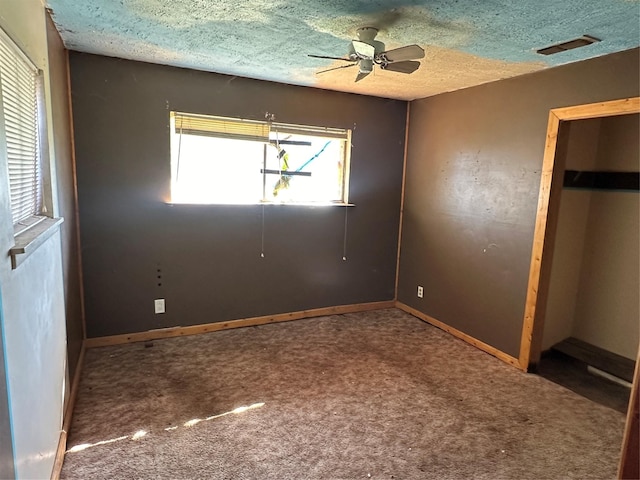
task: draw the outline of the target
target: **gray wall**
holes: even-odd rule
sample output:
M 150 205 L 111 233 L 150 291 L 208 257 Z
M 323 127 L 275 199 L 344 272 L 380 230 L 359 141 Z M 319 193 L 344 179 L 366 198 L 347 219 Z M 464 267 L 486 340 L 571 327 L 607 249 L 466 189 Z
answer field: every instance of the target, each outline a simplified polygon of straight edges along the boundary
M 400 301 L 512 356 L 518 357 L 522 326 L 548 112 L 552 108 L 639 95 L 639 55 L 636 49 L 625 52 L 416 101 L 411 104 L 406 186 L 398 296 Z M 416 297 L 416 285 L 425 286 L 423 300 Z
M 6 254 L 14 244 L 13 230 L 8 195 L 8 181 L 4 141 L 0 138 L 0 251 L 5 252 L 0 265 L 0 284 L 2 299 L 0 318 L 2 322 L 4 362 L 0 361 L 0 368 L 6 371 L 6 381 L 0 389 L 0 478 L 48 478 L 51 474 L 62 424 L 65 383 L 69 365 L 75 365 L 78 357 L 67 358 L 65 319 L 76 333 L 81 322 L 78 314 L 66 319 L 66 305 L 79 299 L 78 288 L 71 281 L 73 267 L 63 269 L 63 258 L 73 258 L 77 253 L 66 235 L 66 229 L 73 229 L 73 217 L 66 218 L 69 224 L 49 238 L 15 270 L 11 270 L 10 259 Z M 43 72 L 48 152 L 44 157 L 46 202 L 52 215 L 66 216 L 72 208 L 69 174 L 70 170 L 68 116 L 60 109 L 68 100 L 67 90 L 63 80 L 65 69 L 63 48 L 53 29 L 40 0 L 4 0 L 0 12 L 0 25 Z M 69 342 L 78 345 L 78 333 Z M 10 445 L 13 436 L 13 453 Z
M 91 337 L 126 333 L 173 326 L 198 324 L 337 305 L 392 300 L 394 291 L 406 110 L 406 102 L 317 90 L 72 52 L 70 59 L 84 280 L 87 335 Z M 278 122 L 350 128 L 355 127 L 352 140 L 350 199 L 356 206 L 348 209 L 347 262 L 343 261 L 344 207 L 265 206 L 265 258 L 260 258 L 262 206 L 168 206 L 170 175 L 169 110 L 261 119 L 267 111 L 275 114 Z M 153 314 L 154 298 L 166 298 L 166 314 Z

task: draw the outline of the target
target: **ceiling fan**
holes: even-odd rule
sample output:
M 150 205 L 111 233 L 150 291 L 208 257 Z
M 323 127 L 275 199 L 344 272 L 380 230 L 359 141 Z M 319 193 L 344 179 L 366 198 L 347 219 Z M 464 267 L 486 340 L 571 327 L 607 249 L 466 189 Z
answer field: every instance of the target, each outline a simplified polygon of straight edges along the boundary
M 420 67 L 420 62 L 414 60 L 424 58 L 424 50 L 416 44 L 410 45 L 386 51 L 383 43 L 375 40 L 378 30 L 374 27 L 360 27 L 357 31 L 358 40 L 351 40 L 350 51 L 348 58 L 317 55 L 307 55 L 314 58 L 341 60 L 350 64 L 324 70 L 317 72 L 319 74 L 334 70 L 358 66 L 359 70 L 355 80 L 357 83 L 371 73 L 374 65 L 378 65 L 381 69 L 408 74 L 412 73 Z

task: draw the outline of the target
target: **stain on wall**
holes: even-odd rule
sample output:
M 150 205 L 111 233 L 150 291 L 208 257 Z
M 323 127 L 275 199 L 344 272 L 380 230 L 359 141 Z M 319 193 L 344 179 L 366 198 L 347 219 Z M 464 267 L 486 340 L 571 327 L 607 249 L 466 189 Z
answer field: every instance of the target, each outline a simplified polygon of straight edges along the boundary
M 191 325 L 337 305 L 393 300 L 403 161 L 406 103 L 266 82 L 71 52 L 72 94 L 74 118 L 87 329 L 89 337 L 144 331 L 163 327 Z M 347 261 L 342 261 L 345 217 L 345 207 L 265 206 L 264 255 L 261 259 L 262 205 L 168 205 L 170 177 L 169 110 L 255 119 L 263 119 L 266 111 L 274 113 L 278 122 L 352 128 L 350 200 L 357 206 L 348 208 Z M 166 314 L 154 314 L 153 299 L 166 298 Z
M 508 354 L 517 357 L 519 349 L 548 113 L 553 108 L 639 95 L 639 55 L 636 49 L 625 52 L 413 102 L 411 108 L 398 298 L 402 302 Z M 424 299 L 417 299 L 416 285 L 424 285 Z

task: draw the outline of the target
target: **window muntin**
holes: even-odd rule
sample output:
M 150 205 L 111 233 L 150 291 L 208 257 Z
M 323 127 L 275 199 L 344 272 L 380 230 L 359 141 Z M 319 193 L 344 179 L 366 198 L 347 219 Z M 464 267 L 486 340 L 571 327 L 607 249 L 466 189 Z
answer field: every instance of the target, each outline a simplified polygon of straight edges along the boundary
M 20 230 L 23 223 L 26 228 L 35 222 L 30 218 L 41 213 L 42 205 L 41 148 L 39 135 L 40 127 L 39 97 L 40 83 L 40 75 L 38 70 L 9 38 L 5 33 L 0 30 L 0 101 L 6 146 L 9 178 L 11 211 L 14 229 Z
M 347 201 L 350 136 L 350 130 L 253 121 L 171 112 L 171 158 L 172 170 L 171 203 L 233 204 L 276 203 L 342 204 Z

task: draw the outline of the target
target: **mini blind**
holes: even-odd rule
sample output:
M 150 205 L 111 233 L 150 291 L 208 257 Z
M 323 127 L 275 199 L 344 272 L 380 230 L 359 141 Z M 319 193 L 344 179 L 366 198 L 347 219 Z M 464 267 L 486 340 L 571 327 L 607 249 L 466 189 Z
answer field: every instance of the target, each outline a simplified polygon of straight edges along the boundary
M 239 119 L 175 112 L 171 112 L 176 133 L 248 140 L 268 142 L 270 132 L 277 132 L 281 134 L 312 135 L 317 137 L 347 140 L 348 130 L 337 128 L 295 125 L 280 123 Z
M 325 127 L 307 126 L 278 123 L 274 122 L 271 127 L 271 131 L 276 131 L 280 134 L 286 134 L 307 135 L 324 138 L 339 139 L 347 140 L 348 131 L 344 129 Z
M 231 138 L 235 139 L 268 142 L 269 138 L 269 125 L 265 122 L 192 114 L 188 114 L 176 112 L 171 112 L 174 123 L 176 133 L 179 134 L 210 136 L 222 138 Z
M 14 225 L 27 217 L 40 214 L 41 200 L 40 161 L 38 107 L 38 71 L 24 56 L 8 37 L 0 30 L 0 93 L 8 158 L 11 212 Z

